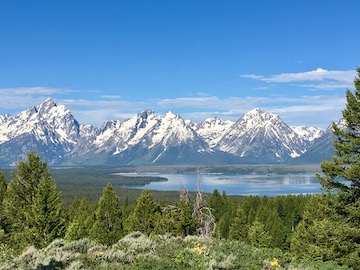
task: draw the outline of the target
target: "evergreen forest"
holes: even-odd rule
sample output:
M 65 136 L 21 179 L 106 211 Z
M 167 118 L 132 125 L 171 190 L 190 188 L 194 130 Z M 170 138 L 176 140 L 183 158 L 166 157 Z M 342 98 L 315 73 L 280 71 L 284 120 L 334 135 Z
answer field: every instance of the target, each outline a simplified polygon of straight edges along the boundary
M 93 203 L 82 196 L 66 203 L 59 191 L 47 165 L 36 152 L 27 153 L 27 159 L 19 161 L 8 179 L 0 171 L 0 269 L 295 269 L 360 269 L 360 75 L 359 67 L 358 77 L 354 79 L 355 91 L 346 90 L 346 106 L 343 112 L 345 129 L 333 124 L 335 154 L 332 160 L 321 162 L 321 172 L 317 176 L 323 188 L 323 194 L 302 196 L 294 195 L 271 197 L 233 197 L 215 190 L 212 194 L 202 194 L 200 183 L 195 195 L 182 190 L 172 204 L 154 198 L 150 191 L 144 190 L 134 201 L 119 197 L 110 182 L 103 187 L 101 196 Z

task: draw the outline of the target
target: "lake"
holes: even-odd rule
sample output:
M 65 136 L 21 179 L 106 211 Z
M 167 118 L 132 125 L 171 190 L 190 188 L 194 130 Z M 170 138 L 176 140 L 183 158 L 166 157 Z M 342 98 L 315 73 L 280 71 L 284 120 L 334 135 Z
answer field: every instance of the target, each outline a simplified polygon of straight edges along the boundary
M 221 194 L 223 190 L 229 195 L 247 195 L 272 196 L 292 194 L 306 194 L 321 193 L 320 186 L 316 177 L 314 174 L 297 174 L 275 175 L 236 175 L 214 174 L 204 174 L 200 175 L 194 174 L 150 174 L 153 176 L 159 176 L 167 178 L 169 181 L 157 182 L 152 182 L 143 186 L 132 186 L 127 188 L 133 188 L 153 190 L 168 191 L 180 190 L 183 186 L 189 191 L 196 191 L 198 176 L 201 180 L 201 191 L 212 193 L 216 188 Z M 141 175 L 148 175 L 146 174 L 138 174 Z

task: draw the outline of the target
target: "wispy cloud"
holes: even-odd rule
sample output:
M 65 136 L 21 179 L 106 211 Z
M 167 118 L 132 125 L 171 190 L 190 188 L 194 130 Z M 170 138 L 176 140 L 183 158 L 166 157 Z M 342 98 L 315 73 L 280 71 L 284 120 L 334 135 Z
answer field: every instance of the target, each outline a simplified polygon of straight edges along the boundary
M 50 96 L 65 94 L 76 92 L 75 90 L 63 89 L 59 88 L 39 87 L 20 87 L 16 88 L 0 88 L 0 97 L 1 95 L 0 104 L 0 108 L 15 109 L 33 106 L 38 103 L 41 102 L 45 99 Z
M 108 99 L 119 99 L 122 97 L 119 95 L 102 95 L 99 97 L 103 98 Z
M 246 97 L 242 98 L 234 97 L 222 99 L 216 96 L 208 97 L 165 99 L 157 102 L 158 106 L 164 108 L 172 108 L 172 110 L 185 110 L 186 112 L 182 114 L 183 117 L 198 122 L 206 118 L 215 116 L 234 121 L 238 120 L 243 114 L 254 108 L 258 107 L 266 111 L 278 114 L 290 125 L 312 125 L 326 127 L 331 121 L 335 121 L 341 117 L 341 111 L 344 107 L 345 101 L 344 97 L 336 95 L 328 96 L 321 95 L 317 96 L 281 97 Z
M 0 93 L 4 95 L 9 94 L 14 95 L 45 95 L 62 94 L 66 93 L 77 92 L 74 90 L 57 88 L 41 87 L 19 87 L 17 88 L 0 88 Z
M 269 83 L 297 83 L 302 82 L 302 84 L 294 84 L 294 85 L 302 87 L 318 89 L 323 89 L 328 90 L 342 88 L 351 88 L 353 84 L 352 83 L 357 73 L 353 70 L 347 70 L 343 71 L 339 70 L 332 70 L 332 71 L 321 68 L 310 71 L 305 72 L 293 73 L 284 73 L 267 76 L 262 75 L 248 74 L 243 74 L 239 77 L 250 79 L 258 80 L 263 81 Z
M 198 122 L 210 117 L 216 116 L 225 119 L 235 121 L 239 119 L 243 114 L 254 108 L 258 107 L 266 111 L 279 114 L 288 124 L 295 125 L 311 125 L 326 126 L 332 121 L 340 118 L 341 112 L 345 104 L 345 98 L 340 95 L 319 95 L 291 97 L 281 96 L 264 96 L 256 97 L 252 96 L 242 97 L 232 97 L 222 98 L 217 96 L 199 95 L 192 97 L 182 97 L 170 99 L 152 99 L 137 101 L 136 102 L 124 100 L 119 96 L 104 95 L 86 96 L 86 98 L 77 98 L 71 93 L 79 91 L 63 89 L 57 89 L 41 87 L 34 87 L 30 88 L 7 88 L 0 89 L 0 107 L 3 113 L 20 112 L 18 111 L 37 105 L 45 100 L 48 96 L 52 96 L 59 103 L 64 105 L 71 110 L 77 120 L 83 124 L 92 124 L 96 126 L 101 126 L 105 120 L 123 120 L 130 117 L 135 114 L 147 109 L 151 109 L 161 114 L 169 110 L 179 114 L 184 118 Z

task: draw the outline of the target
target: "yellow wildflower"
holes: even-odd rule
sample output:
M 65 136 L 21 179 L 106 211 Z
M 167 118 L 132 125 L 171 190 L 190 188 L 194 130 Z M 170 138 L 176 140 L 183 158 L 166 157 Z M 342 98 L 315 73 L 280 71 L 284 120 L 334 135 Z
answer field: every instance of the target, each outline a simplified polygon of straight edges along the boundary
M 278 259 L 277 258 L 273 258 L 270 262 L 270 266 L 273 267 L 280 267 L 279 262 L 278 264 Z

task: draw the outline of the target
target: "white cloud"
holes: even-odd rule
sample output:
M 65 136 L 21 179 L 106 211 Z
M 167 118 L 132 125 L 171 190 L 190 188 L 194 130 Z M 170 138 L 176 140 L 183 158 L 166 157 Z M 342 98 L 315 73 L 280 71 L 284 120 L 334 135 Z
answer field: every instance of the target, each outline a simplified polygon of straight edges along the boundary
M 1 95 L 0 104 L 0 108 L 13 109 L 25 108 L 36 105 L 41 102 L 48 97 L 59 94 L 66 94 L 71 93 L 77 91 L 67 89 L 63 89 L 44 87 L 20 87 L 16 88 L 0 88 L 0 97 Z
M 0 93 L 6 95 L 6 94 L 17 95 L 45 95 L 62 94 L 74 92 L 76 92 L 77 91 L 66 89 L 57 88 L 41 87 L 19 87 L 17 88 L 2 88 L 0 89 Z
M 244 74 L 240 75 L 240 77 L 245 78 L 260 80 L 263 80 L 264 78 L 265 77 L 261 75 L 249 74 Z
M 310 71 L 305 72 L 293 73 L 284 73 L 267 76 L 251 74 L 244 74 L 239 76 L 243 78 L 247 78 L 264 81 L 268 83 L 287 83 L 308 82 L 312 82 L 314 83 L 297 84 L 295 85 L 308 88 L 321 89 L 327 89 L 348 88 L 352 86 L 353 79 L 354 79 L 357 73 L 353 70 L 344 70 L 346 71 L 336 70 L 330 71 L 322 68 L 318 68 L 318 69 Z
M 91 124 L 97 127 L 101 127 L 105 121 L 110 120 L 123 120 L 129 118 L 135 114 L 133 113 L 122 113 L 115 109 L 107 109 L 103 108 L 105 109 L 87 110 L 72 110 L 72 113 L 77 121 L 81 124 Z
M 83 124 L 92 124 L 96 126 L 101 126 L 105 120 L 123 120 L 130 117 L 135 114 L 147 109 L 153 110 L 160 114 L 170 110 L 180 115 L 184 118 L 198 122 L 210 117 L 216 116 L 225 119 L 235 121 L 239 119 L 243 114 L 256 107 L 263 109 L 264 111 L 278 113 L 288 124 L 295 125 L 316 125 L 324 127 L 334 120 L 340 118 L 341 112 L 345 104 L 345 98 L 340 95 L 324 96 L 326 95 L 310 96 L 288 97 L 283 96 L 241 97 L 234 97 L 222 98 L 215 96 L 208 96 L 184 97 L 169 99 L 155 100 L 155 99 L 133 102 L 120 99 L 120 97 L 111 99 L 107 98 L 109 95 L 94 97 L 96 99 L 75 99 L 72 95 L 68 95 L 72 90 L 37 87 L 31 88 L 7 88 L 0 89 L 0 105 L 1 113 L 8 113 L 12 114 L 36 105 L 44 101 L 48 96 L 52 96 L 58 103 L 64 105 L 71 110 L 77 120 Z
M 341 116 L 341 111 L 345 105 L 345 98 L 337 95 L 329 96 L 317 96 L 283 97 L 248 97 L 242 98 L 234 97 L 222 99 L 214 96 L 209 97 L 166 99 L 157 102 L 159 106 L 167 108 L 173 108 L 174 111 L 185 109 L 186 113 L 180 114 L 186 119 L 190 119 L 196 122 L 202 121 L 206 118 L 215 116 L 234 121 L 238 120 L 243 114 L 256 107 L 258 107 L 268 112 L 272 112 L 278 114 L 290 125 L 313 125 L 325 128 L 333 121 L 338 120 Z
M 108 99 L 119 99 L 122 97 L 119 95 L 102 95 L 99 97 L 103 98 Z

